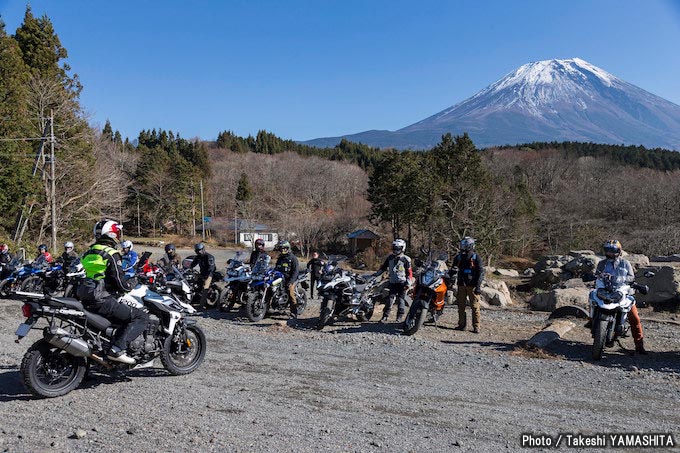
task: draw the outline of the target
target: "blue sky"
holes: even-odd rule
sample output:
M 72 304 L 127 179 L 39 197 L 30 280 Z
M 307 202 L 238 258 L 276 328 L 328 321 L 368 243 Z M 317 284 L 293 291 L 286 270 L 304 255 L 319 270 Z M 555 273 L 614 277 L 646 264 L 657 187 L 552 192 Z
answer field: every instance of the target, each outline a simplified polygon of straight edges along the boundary
M 244 136 L 265 128 L 283 137 L 301 140 L 378 129 L 394 130 L 413 123 L 461 101 L 525 63 L 544 59 L 579 57 L 653 93 L 680 105 L 680 0 L 441 1 L 361 0 L 324 1 L 236 0 L 231 1 L 119 0 L 113 2 L 34 0 L 30 3 L 35 15 L 48 14 L 69 56 L 68 62 L 85 86 L 81 99 L 94 124 L 102 126 L 107 118 L 126 136 L 135 139 L 141 129 L 162 128 L 181 132 L 181 136 L 214 139 L 225 128 Z M 0 11 L 8 32 L 13 33 L 23 20 L 26 2 L 0 0 Z

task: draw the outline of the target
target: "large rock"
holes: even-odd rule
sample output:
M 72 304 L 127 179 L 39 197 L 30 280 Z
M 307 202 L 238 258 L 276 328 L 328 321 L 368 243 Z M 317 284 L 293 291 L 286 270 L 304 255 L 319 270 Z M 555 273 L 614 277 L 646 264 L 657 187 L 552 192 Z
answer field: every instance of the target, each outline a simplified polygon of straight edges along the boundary
M 530 286 L 536 288 L 544 289 L 546 290 L 551 288 L 555 284 L 559 283 L 562 279 L 563 270 L 559 268 L 548 268 L 538 272 L 531 278 L 530 282 Z
M 625 258 L 631 263 L 633 267 L 636 271 L 641 268 L 650 266 L 650 260 L 646 255 L 640 254 L 628 254 Z
M 481 289 L 482 291 L 481 297 L 490 305 L 505 307 L 512 304 L 512 301 L 510 293 L 506 283 L 500 280 L 486 279 L 483 284 Z
M 640 284 L 648 285 L 650 290 L 646 296 L 638 292 L 636 296 L 637 300 L 646 304 L 661 304 L 671 302 L 675 302 L 680 300 L 680 269 L 669 266 L 663 266 L 659 267 L 648 267 L 639 269 L 636 273 L 636 282 Z M 650 271 L 656 274 L 650 278 L 645 277 L 645 274 Z
M 675 255 L 661 256 L 656 256 L 651 258 L 650 261 L 653 262 L 680 262 L 680 254 L 673 254 Z
M 457 294 L 457 286 L 453 286 L 448 289 L 446 297 L 447 302 L 455 307 L 457 306 L 456 298 Z M 480 307 L 486 309 L 490 308 L 490 304 L 488 302 L 486 296 L 485 298 L 483 293 L 480 297 Z M 469 306 L 469 302 L 468 300 L 467 306 Z
M 582 254 L 574 258 L 563 266 L 562 269 L 570 273 L 575 276 L 581 276 L 585 274 L 593 274 L 599 262 L 602 258 L 592 254 Z
M 544 311 L 551 312 L 558 308 L 568 305 L 575 305 L 583 307 L 587 307 L 589 290 L 586 288 L 567 288 L 565 289 L 555 289 L 551 291 L 537 294 L 532 297 L 529 301 L 531 308 L 538 311 Z
M 595 255 L 595 252 L 591 250 L 575 250 L 569 252 L 569 256 L 576 258 L 581 258 L 579 257 L 586 256 Z
M 518 271 L 513 269 L 495 269 L 493 273 L 493 274 L 502 276 L 507 277 L 519 277 L 520 275 Z
M 538 273 L 544 270 L 552 268 L 559 268 L 571 261 L 573 257 L 562 255 L 551 255 L 542 257 L 534 266 L 534 270 Z

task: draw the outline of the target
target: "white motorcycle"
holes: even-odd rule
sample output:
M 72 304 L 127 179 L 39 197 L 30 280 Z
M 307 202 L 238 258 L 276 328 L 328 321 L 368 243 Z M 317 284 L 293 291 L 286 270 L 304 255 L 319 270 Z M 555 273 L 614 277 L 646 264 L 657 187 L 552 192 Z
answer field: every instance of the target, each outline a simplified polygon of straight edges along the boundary
M 152 291 L 146 284 L 138 284 L 135 288 L 121 296 L 118 300 L 120 302 L 136 308 L 143 308 L 146 302 L 153 301 L 164 305 L 170 310 L 186 315 L 191 315 L 198 312 L 193 306 L 170 293 L 171 294 L 163 294 Z
M 605 347 L 611 347 L 620 338 L 626 336 L 629 329 L 628 320 L 628 314 L 636 304 L 634 296 L 636 290 L 643 294 L 647 294 L 649 289 L 646 285 L 639 285 L 632 282 L 617 285 L 616 277 L 609 274 L 604 274 L 597 279 L 595 289 L 590 292 L 589 296 L 591 327 L 591 331 L 593 339 L 592 360 L 600 360 Z

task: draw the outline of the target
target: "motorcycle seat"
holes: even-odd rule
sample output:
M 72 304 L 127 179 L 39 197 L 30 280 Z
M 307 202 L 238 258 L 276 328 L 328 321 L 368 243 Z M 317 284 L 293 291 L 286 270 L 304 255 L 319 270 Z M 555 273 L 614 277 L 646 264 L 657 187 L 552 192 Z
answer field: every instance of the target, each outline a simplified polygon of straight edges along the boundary
M 50 300 L 57 303 L 76 310 L 83 311 L 86 317 L 88 324 L 101 331 L 105 330 L 111 326 L 111 322 L 102 316 L 85 309 L 81 302 L 73 298 L 57 298 L 51 297 Z

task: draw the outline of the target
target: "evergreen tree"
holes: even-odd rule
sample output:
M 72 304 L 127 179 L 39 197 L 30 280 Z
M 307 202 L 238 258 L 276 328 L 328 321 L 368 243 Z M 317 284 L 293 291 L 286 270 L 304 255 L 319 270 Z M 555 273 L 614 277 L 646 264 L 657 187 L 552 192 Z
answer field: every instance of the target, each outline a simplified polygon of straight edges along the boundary
M 112 140 L 113 136 L 113 131 L 109 120 L 107 119 L 104 127 L 102 130 L 102 134 Z
M 240 178 L 238 182 L 236 193 L 236 202 L 246 202 L 250 201 L 253 197 L 253 193 L 249 183 L 249 181 L 246 173 L 242 171 Z

